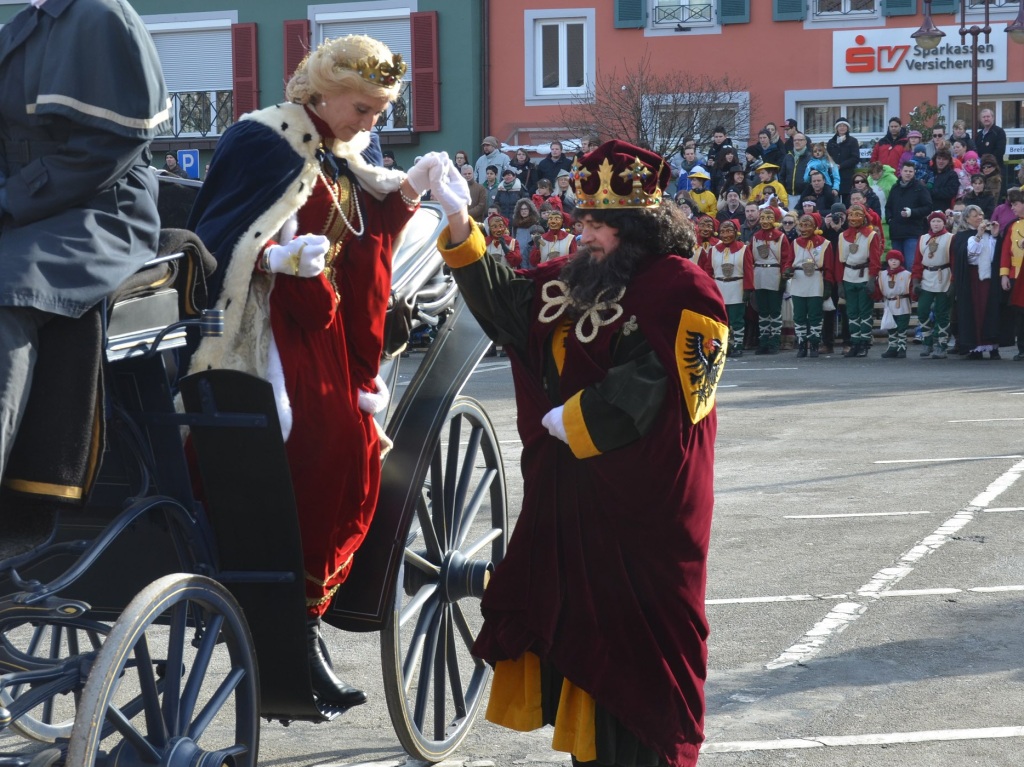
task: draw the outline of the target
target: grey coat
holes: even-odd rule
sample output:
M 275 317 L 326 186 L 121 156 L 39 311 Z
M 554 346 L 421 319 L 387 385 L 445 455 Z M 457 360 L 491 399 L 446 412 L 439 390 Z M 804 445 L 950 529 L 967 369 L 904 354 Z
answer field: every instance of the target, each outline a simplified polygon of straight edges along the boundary
M 0 306 L 28 306 L 70 317 L 82 316 L 156 253 L 159 234 L 155 177 L 150 167 L 149 143 L 169 117 L 167 94 L 157 53 L 143 22 L 125 0 L 48 0 L 40 9 L 26 8 L 0 30 L 0 171 L 6 178 L 6 213 L 0 221 Z

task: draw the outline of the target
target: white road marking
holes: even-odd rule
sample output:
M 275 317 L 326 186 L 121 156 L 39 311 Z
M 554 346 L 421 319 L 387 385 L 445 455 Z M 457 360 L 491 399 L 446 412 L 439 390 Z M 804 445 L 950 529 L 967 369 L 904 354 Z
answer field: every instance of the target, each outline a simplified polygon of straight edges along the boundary
M 1024 421 L 1024 418 L 1018 417 L 1013 417 L 1011 418 L 998 418 L 976 419 L 951 420 L 946 423 L 979 423 L 990 422 L 1013 421 Z
M 1003 507 L 1001 508 L 991 508 L 982 510 L 986 513 L 1013 512 L 1024 511 L 1024 507 Z
M 1024 461 L 1020 461 L 995 480 L 963 509 L 955 514 L 935 531 L 905 552 L 893 566 L 884 568 L 874 575 L 869 582 L 857 590 L 857 596 L 877 599 L 913 571 L 915 564 L 924 557 L 938 550 L 973 519 L 975 515 L 1016 482 L 1024 471 Z M 834 607 L 829 613 L 794 644 L 766 666 L 769 671 L 805 662 L 819 653 L 833 636 L 838 635 L 867 610 L 867 605 L 854 602 L 844 602 Z
M 728 366 L 724 369 L 728 372 L 759 372 L 786 371 L 797 370 L 800 368 L 794 367 L 764 368 L 740 368 Z
M 479 365 L 474 369 L 473 374 L 498 370 L 507 370 L 512 366 L 507 362 L 505 363 L 499 363 L 485 366 L 483 365 Z
M 1002 459 L 1017 459 L 1024 458 L 1024 455 L 1015 454 L 1007 455 L 980 456 L 972 457 L 932 458 L 891 460 L 884 460 L 874 461 L 875 464 L 895 464 L 928 463 L 950 462 L 967 461 L 993 460 Z
M 730 753 L 753 751 L 787 750 L 827 747 L 881 745 L 986 739 L 995 739 L 1024 737 L 1024 726 L 957 729 L 837 736 L 819 736 L 806 738 L 756 741 L 706 742 L 702 747 L 701 754 Z
M 905 516 L 903 515 L 926 515 L 932 513 L 928 511 L 902 511 L 900 512 L 851 513 L 834 514 L 798 515 L 787 515 L 782 518 L 787 519 L 824 519 L 831 518 L 864 517 Z
M 849 600 L 861 594 L 840 593 L 842 594 L 805 594 L 709 599 L 705 599 L 705 605 L 731 605 L 785 603 L 813 601 L 830 601 Z M 1007 585 L 1005 586 L 973 587 L 965 589 L 950 587 L 942 587 L 926 589 L 898 590 L 889 590 L 876 595 L 880 598 L 947 595 L 967 592 L 980 593 L 1024 592 L 1024 585 Z

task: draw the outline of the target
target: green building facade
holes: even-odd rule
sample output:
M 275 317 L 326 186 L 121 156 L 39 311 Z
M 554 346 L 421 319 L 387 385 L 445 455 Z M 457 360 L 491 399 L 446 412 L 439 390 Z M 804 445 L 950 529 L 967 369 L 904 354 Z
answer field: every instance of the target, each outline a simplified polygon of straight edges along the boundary
M 220 134 L 243 113 L 283 101 L 285 82 L 306 51 L 328 38 L 355 33 L 368 34 L 382 40 L 409 63 L 402 96 L 378 127 L 382 148 L 394 150 L 399 166 L 410 168 L 416 155 L 431 151 L 463 149 L 475 157 L 482 133 L 482 95 L 484 71 L 483 3 L 479 0 L 352 0 L 312 4 L 288 0 L 129 0 L 146 23 L 158 49 L 172 99 L 172 123 L 153 147 L 156 165 L 162 164 L 161 154 L 184 149 L 200 150 L 200 169 L 206 166 Z M 26 6 L 24 0 L 0 0 L 0 25 Z

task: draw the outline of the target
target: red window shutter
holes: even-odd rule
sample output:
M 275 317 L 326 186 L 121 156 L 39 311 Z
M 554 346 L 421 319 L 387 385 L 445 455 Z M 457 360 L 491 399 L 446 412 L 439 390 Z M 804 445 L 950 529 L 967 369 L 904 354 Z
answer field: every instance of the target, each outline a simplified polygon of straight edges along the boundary
M 437 27 L 437 11 L 415 12 L 410 14 L 411 34 L 411 50 L 413 131 L 440 131 L 440 93 Z
M 309 51 L 310 31 L 308 19 L 283 22 L 284 36 L 284 78 L 286 85 L 298 66 Z
M 259 108 L 258 56 L 257 39 L 257 25 L 253 23 L 232 24 L 233 99 L 234 117 L 236 121 L 244 114 Z

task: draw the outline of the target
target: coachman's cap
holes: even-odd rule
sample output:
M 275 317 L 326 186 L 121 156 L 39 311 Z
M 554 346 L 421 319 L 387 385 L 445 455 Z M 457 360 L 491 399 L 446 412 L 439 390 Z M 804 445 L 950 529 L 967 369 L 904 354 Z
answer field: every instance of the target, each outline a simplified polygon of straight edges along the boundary
M 661 156 L 655 153 L 619 140 L 613 140 L 603 144 L 582 157 L 577 155 L 573 164 L 571 178 L 579 209 L 652 208 L 659 207 L 670 176 L 670 168 Z

